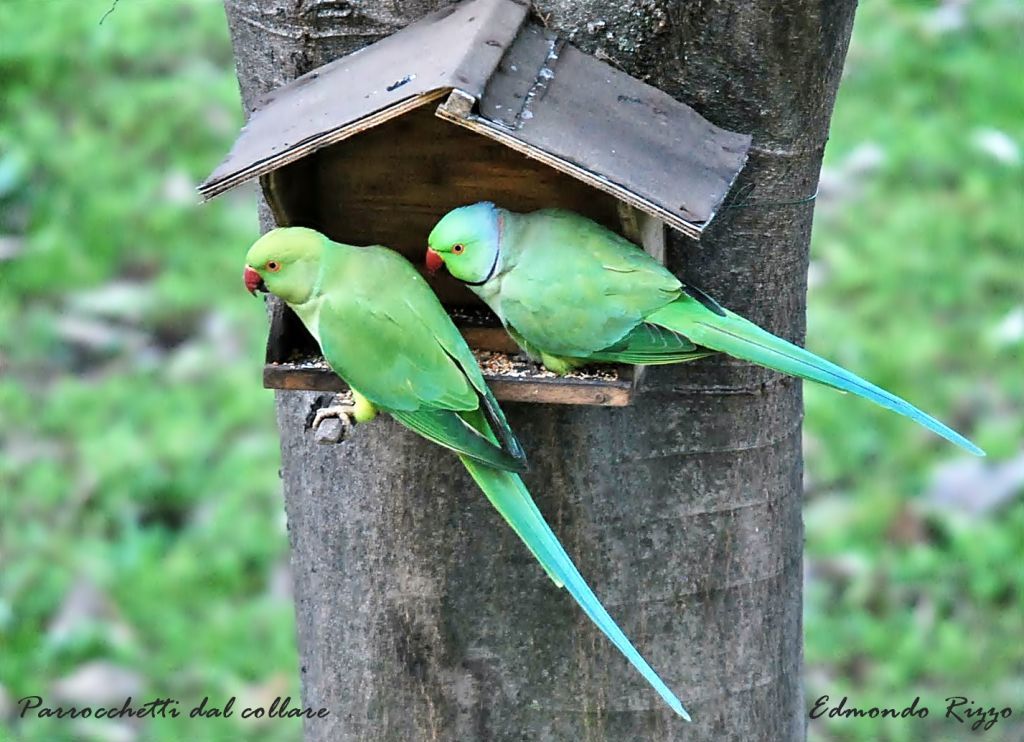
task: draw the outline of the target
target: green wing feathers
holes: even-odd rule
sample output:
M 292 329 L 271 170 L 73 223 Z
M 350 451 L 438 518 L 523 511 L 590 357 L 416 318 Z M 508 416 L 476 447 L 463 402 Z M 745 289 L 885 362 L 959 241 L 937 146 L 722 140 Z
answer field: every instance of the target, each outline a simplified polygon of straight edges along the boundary
M 646 314 L 672 301 L 679 293 L 680 282 L 653 258 L 621 237 L 598 224 L 573 213 L 559 210 L 544 210 L 524 215 L 505 213 L 511 231 L 506 248 L 514 254 L 516 265 L 502 277 L 500 303 L 492 306 L 507 325 L 516 329 L 533 347 L 553 356 L 584 358 L 616 344 L 641 323 Z
M 902 399 L 848 371 L 770 333 L 731 311 L 722 309 L 716 304 L 711 309 L 705 302 L 684 294 L 678 300 L 647 316 L 646 320 L 681 334 L 699 345 L 788 374 L 813 381 L 866 398 L 885 408 L 906 416 L 951 442 L 976 455 L 984 455 L 983 451 L 961 435 Z
M 448 410 L 423 409 L 415 411 L 390 411 L 391 415 L 399 422 L 424 437 L 433 442 L 479 462 L 499 469 L 520 472 L 525 470 L 525 459 L 507 451 L 479 433 L 467 420 L 470 416 L 480 417 L 482 413 L 478 411 L 456 413 Z
M 483 380 L 481 375 L 482 390 L 480 390 L 481 408 L 497 440 L 506 451 L 521 464 L 520 472 L 525 467 L 526 459 L 526 453 L 514 432 L 508 423 L 503 411 L 490 389 Z M 474 362 L 474 366 L 479 374 L 479 369 Z
M 322 351 L 330 366 L 374 405 L 433 442 L 496 468 L 520 471 L 525 467 L 525 455 L 487 386 L 470 350 L 429 286 L 405 258 L 383 247 L 358 248 L 331 243 L 323 271 L 323 303 L 318 316 L 318 332 Z M 486 434 L 496 430 L 496 438 Z
M 658 325 L 647 323 L 642 323 L 632 330 L 621 340 L 610 347 L 589 355 L 587 360 L 646 365 L 669 364 L 690 361 L 712 355 L 714 351 L 699 347 L 684 336 Z

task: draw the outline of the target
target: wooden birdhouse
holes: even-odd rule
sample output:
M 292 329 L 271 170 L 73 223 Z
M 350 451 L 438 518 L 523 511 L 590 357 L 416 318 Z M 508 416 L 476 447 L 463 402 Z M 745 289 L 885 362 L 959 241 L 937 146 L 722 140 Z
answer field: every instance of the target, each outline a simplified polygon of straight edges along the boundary
M 443 9 L 370 46 L 318 68 L 269 94 L 259 103 L 227 157 L 198 189 L 206 199 L 256 177 L 279 225 L 311 227 L 350 245 L 385 244 L 422 266 L 427 236 L 436 222 L 450 209 L 486 199 L 517 212 L 557 206 L 577 211 L 622 234 L 663 261 L 665 224 L 697 239 L 712 218 L 745 161 L 751 138 L 715 127 L 683 103 L 569 45 L 529 17 L 529 5 L 519 0 L 471 0 Z M 639 376 L 635 367 L 610 366 L 560 379 L 514 356 L 515 345 L 482 302 L 446 274 L 428 278 L 478 356 L 497 398 L 506 400 L 614 405 L 628 404 Z M 273 309 L 263 383 L 272 388 L 330 390 L 342 389 L 298 319 L 280 303 Z

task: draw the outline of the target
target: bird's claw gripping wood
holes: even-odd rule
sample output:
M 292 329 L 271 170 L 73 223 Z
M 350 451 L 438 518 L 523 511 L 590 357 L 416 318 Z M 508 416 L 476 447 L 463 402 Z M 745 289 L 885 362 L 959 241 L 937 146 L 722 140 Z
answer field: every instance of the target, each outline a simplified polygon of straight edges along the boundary
M 327 445 L 343 442 L 349 435 L 356 422 L 354 416 L 355 408 L 354 403 L 350 402 L 320 408 L 316 412 L 311 425 L 315 440 L 318 444 Z
M 310 426 L 314 433 L 316 442 L 322 444 L 333 444 L 342 442 L 350 433 L 352 429 L 357 423 L 370 421 L 376 417 L 378 411 L 364 396 L 352 389 L 338 395 L 336 404 L 317 409 Z

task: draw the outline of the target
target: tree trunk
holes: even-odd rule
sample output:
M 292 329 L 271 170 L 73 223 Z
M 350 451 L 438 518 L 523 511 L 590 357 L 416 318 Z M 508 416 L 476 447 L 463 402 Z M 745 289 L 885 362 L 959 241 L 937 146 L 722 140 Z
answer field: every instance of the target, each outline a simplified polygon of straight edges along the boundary
M 693 726 L 676 718 L 563 591 L 557 591 L 452 457 L 385 418 L 363 426 L 340 446 L 318 447 L 306 426 L 314 393 L 277 393 L 305 705 L 329 708 L 329 717 L 305 723 L 308 740 L 802 740 L 805 714 L 801 692 L 801 384 L 759 368 L 720 357 L 684 366 L 649 369 L 643 393 L 629 409 L 506 404 L 511 422 L 532 457 L 526 482 L 563 543 L 612 614 L 693 714 Z M 669 249 L 669 267 L 739 312 L 793 341 L 803 338 L 807 259 L 813 202 L 791 203 L 814 193 L 834 99 L 853 21 L 855 2 L 744 0 L 678 3 L 665 0 L 550 0 L 534 3 L 547 23 L 584 48 L 688 102 L 716 124 L 754 135 L 754 147 L 738 187 L 757 186 L 747 201 L 723 210 L 700 244 L 674 236 Z M 245 106 L 269 89 L 396 30 L 443 3 L 426 0 L 225 0 Z

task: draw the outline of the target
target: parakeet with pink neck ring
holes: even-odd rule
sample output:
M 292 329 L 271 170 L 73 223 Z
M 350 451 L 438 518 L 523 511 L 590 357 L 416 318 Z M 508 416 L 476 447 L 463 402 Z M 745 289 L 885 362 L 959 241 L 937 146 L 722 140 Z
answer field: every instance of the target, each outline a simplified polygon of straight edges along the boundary
M 496 313 L 513 339 L 530 355 L 554 373 L 563 374 L 582 364 L 613 362 L 646 365 L 680 363 L 718 352 L 860 396 L 909 418 L 974 455 L 985 453 L 962 435 L 897 396 L 828 361 L 765 330 L 722 306 L 697 287 L 685 284 L 642 249 L 598 223 L 570 211 L 549 208 L 522 215 L 482 202 L 449 211 L 429 234 L 426 264 L 431 271 L 446 266 L 450 274 L 471 289 Z

